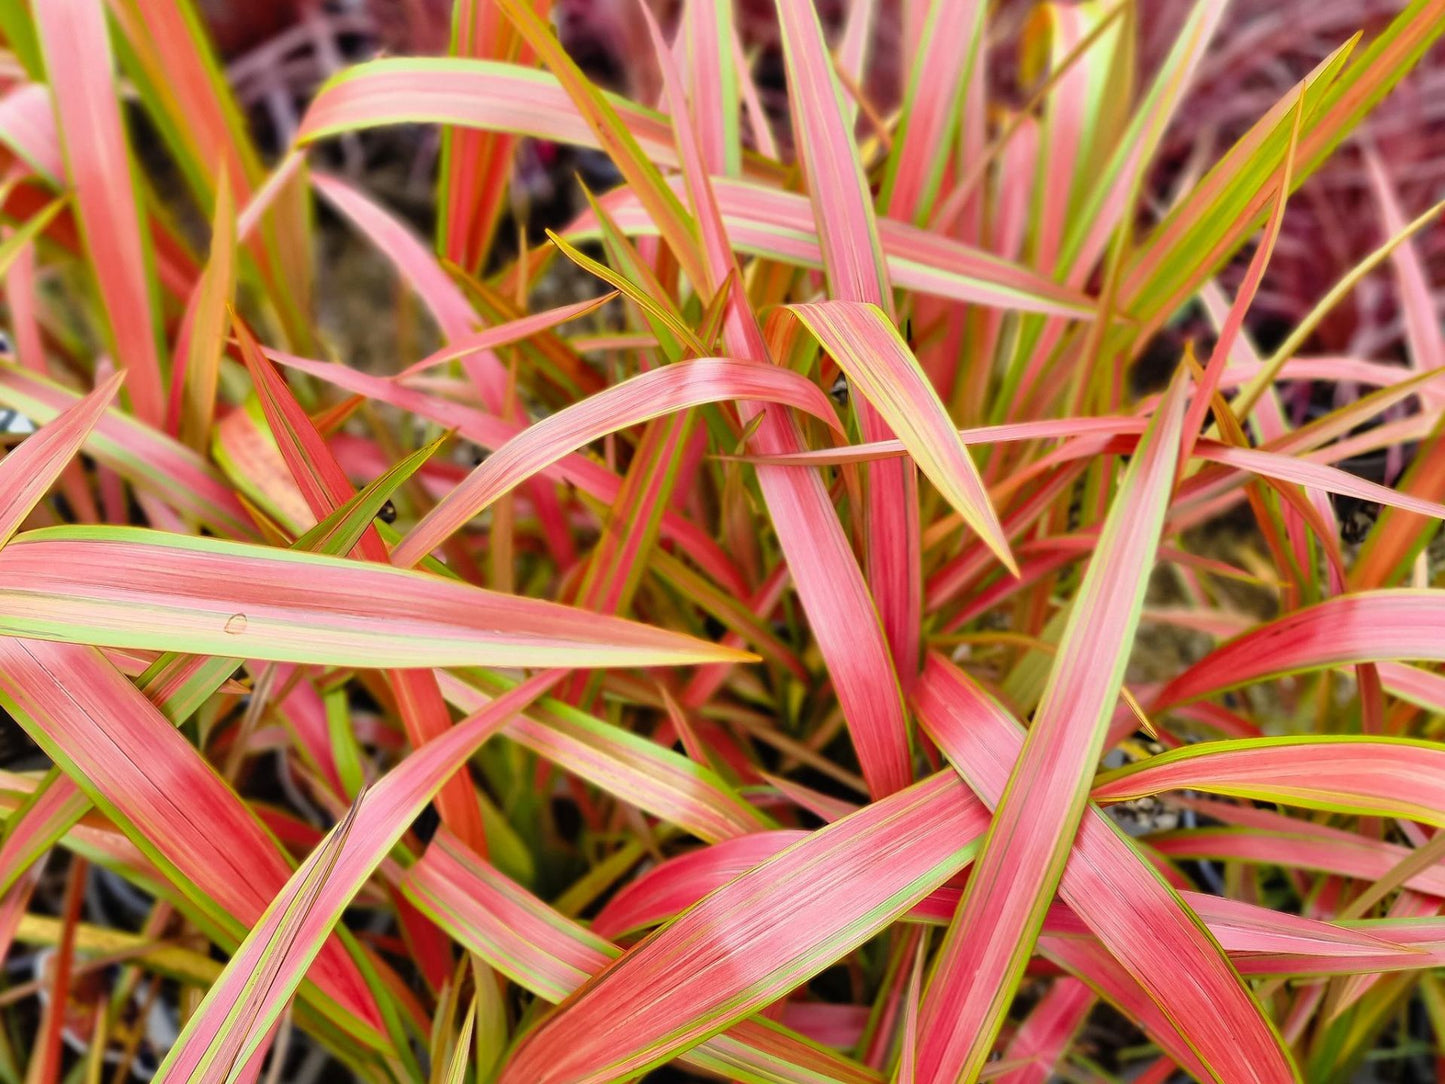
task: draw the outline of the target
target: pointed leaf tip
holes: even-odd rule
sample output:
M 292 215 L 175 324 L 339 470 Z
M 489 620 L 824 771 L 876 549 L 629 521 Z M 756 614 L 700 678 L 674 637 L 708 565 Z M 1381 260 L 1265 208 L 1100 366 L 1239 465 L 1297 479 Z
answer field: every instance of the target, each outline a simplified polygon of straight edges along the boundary
M 850 383 L 876 409 L 926 475 L 1016 578 L 1020 570 L 978 471 L 947 411 L 908 345 L 886 314 L 876 305 L 851 301 L 823 301 L 787 306 L 847 374 Z

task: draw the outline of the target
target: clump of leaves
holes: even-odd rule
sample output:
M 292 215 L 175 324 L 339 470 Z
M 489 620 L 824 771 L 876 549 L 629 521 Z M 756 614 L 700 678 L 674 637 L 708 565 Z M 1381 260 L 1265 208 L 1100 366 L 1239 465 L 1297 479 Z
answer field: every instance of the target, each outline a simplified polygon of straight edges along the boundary
M 48 961 L 9 992 L 0 1078 L 40 1082 L 143 1073 L 150 1043 L 163 1080 L 285 1079 L 288 1050 L 322 1050 L 360 1080 L 575 1084 L 630 1079 L 667 1061 L 725 1079 L 787 1084 L 1071 1079 L 1347 1081 L 1362 1062 L 1441 1052 L 1445 817 L 1445 593 L 1427 549 L 1445 509 L 1441 331 L 1414 236 L 1439 210 L 1406 220 L 1381 156 L 1368 157 L 1389 235 L 1263 353 L 1246 326 L 1289 201 L 1445 30 L 1445 0 L 1414 0 L 1368 39 L 1345 39 L 1212 162 L 1160 183 L 1155 157 L 1227 19 L 1224 0 L 1193 2 L 1158 65 L 1138 65 L 1139 4 L 1038 3 L 1025 25 L 1018 97 L 990 77 L 995 14 L 983 0 L 904 1 L 902 104 L 888 116 L 861 99 L 880 0 L 856 0 L 831 51 L 808 0 L 777 0 L 790 112 L 787 143 L 775 140 L 727 0 L 687 0 L 672 40 L 639 8 L 661 87 L 657 110 L 598 90 L 526 0 L 458 0 L 448 58 L 382 58 L 342 70 L 309 103 L 293 141 L 269 163 L 247 131 L 190 0 L 47 0 L 3 8 L 4 292 L 13 352 L 0 365 L 0 403 L 39 426 L 0 462 L 0 701 L 45 757 L 0 776 L 0 940 L 12 962 Z M 411 327 L 418 300 L 440 340 L 374 372 L 332 355 L 316 320 L 316 202 L 374 246 L 405 288 L 388 320 Z M 498 260 L 512 162 L 522 137 L 601 149 L 623 179 L 563 230 Z M 402 123 L 440 127 L 436 237 L 428 243 L 354 181 L 319 169 L 331 140 Z M 1410 364 L 1302 352 L 1355 282 L 1390 263 Z M 1171 353 L 1165 390 L 1136 396 L 1130 369 L 1186 309 L 1207 314 L 1215 334 Z M 591 300 L 534 308 L 538 287 L 568 263 L 597 283 Z M 1332 494 L 1382 506 L 1358 548 L 1342 545 Z M 1412 463 L 1391 489 L 1336 466 L 1408 448 Z M 1302 422 L 1281 400 L 1300 381 L 1352 390 Z M 1226 549 L 1206 527 L 1239 509 L 1256 543 Z M 1106 1005 L 1138 1033 L 1109 1044 L 1084 1025 Z M 133 901 L 133 920 L 86 900 L 102 883 Z M 177 1014 L 173 1036 L 139 1026 L 155 1004 Z

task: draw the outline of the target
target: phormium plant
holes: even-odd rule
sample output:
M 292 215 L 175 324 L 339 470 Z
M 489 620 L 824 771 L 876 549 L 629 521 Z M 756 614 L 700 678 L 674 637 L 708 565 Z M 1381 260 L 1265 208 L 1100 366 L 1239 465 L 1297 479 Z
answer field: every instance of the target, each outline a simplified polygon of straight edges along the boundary
M 275 147 L 257 142 L 192 0 L 22 0 L 1 5 L 5 320 L 0 403 L 36 427 L 0 461 L 0 703 L 39 749 L 0 775 L 0 941 L 9 960 L 0 1080 L 313 1080 L 324 1063 L 358 1081 L 572 1084 L 633 1079 L 650 1070 L 780 1084 L 1065 1080 L 1346 1081 L 1365 1063 L 1398 1074 L 1445 1049 L 1445 675 L 1445 591 L 1428 546 L 1445 511 L 1445 344 L 1421 242 L 1441 207 L 1409 220 L 1386 152 L 1348 139 L 1445 30 L 1445 0 L 1414 0 L 1334 49 L 1206 159 L 1173 157 L 1196 78 L 1232 26 L 1226 0 L 1172 4 L 1166 45 L 1142 2 L 853 1 L 830 39 L 809 0 L 776 0 L 787 118 L 769 115 L 755 43 L 729 0 L 637 7 L 625 63 L 658 98 L 642 104 L 596 86 L 530 0 L 456 0 L 448 57 L 374 59 L 337 70 Z M 1282 237 L 1296 266 L 1327 238 L 1283 229 L 1292 193 L 1344 159 L 1371 187 L 1383 227 L 1371 250 L 1264 343 L 1250 319 Z M 360 234 L 398 277 L 381 364 L 355 365 L 320 320 L 321 235 Z M 433 242 L 337 163 L 336 147 L 402 124 L 438 131 Z M 621 179 L 552 234 L 522 230 L 514 164 L 535 140 L 600 149 Z M 1391 288 L 1400 356 L 1311 353 L 1319 331 L 1365 279 Z M 897 102 L 867 96 L 881 19 L 896 42 Z M 1344 543 L 1334 497 L 1382 508 Z M 1343 468 L 1375 453 L 1391 464 L 1377 481 Z M 1143 356 L 1165 359 L 1157 385 L 1135 378 Z M 559 280 L 586 297 L 537 303 Z

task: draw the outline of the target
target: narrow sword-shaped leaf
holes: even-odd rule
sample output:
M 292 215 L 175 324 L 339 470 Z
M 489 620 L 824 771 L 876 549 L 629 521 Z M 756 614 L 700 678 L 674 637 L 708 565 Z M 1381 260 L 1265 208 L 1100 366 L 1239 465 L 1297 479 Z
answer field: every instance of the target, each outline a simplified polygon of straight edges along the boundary
M 100 416 L 83 445 L 83 450 L 139 487 L 164 500 L 184 515 L 192 516 L 219 533 L 237 538 L 255 535 L 249 516 L 216 470 L 192 450 L 114 407 Z M 40 426 L 75 404 L 82 396 L 18 365 L 0 362 L 0 404 L 16 410 Z
M 731 4 L 720 0 L 707 0 L 685 7 L 681 32 L 691 79 L 687 114 L 697 134 L 702 156 L 720 175 L 739 176 L 742 168 L 742 137 L 740 121 L 740 99 L 757 97 L 746 63 L 737 61 L 733 48 L 737 32 L 737 20 Z M 768 157 L 777 158 L 767 123 L 758 124 L 756 114 L 750 114 L 753 124 L 752 134 L 760 152 Z M 675 98 L 669 97 L 670 108 L 679 108 Z
M 562 673 L 552 672 L 527 680 L 415 752 L 359 797 L 353 808 L 291 877 L 250 932 L 173 1045 L 157 1073 L 156 1080 L 230 1079 L 227 1067 L 244 1063 L 257 1049 L 347 907 L 429 801 L 466 761 L 507 719 L 561 679 Z
M 532 314 L 454 340 L 446 346 L 406 368 L 396 378 L 405 379 L 433 367 L 465 356 L 471 353 L 517 342 L 566 322 L 589 314 L 607 303 L 617 295 L 610 293 L 590 299 Z
M 1175 789 L 1187 789 L 1361 815 L 1399 817 L 1445 828 L 1445 747 L 1433 742 L 1345 735 L 1319 735 L 1200 743 L 1165 753 L 1134 765 L 1101 775 L 1094 790 L 1095 801 L 1115 802 Z
M 879 236 L 893 286 L 943 298 L 1020 311 L 1037 312 L 1083 320 L 1092 319 L 1094 312 L 1088 297 L 1020 265 L 938 233 L 929 232 L 886 217 L 878 222 Z M 731 245 L 741 251 L 812 268 L 822 268 L 823 257 L 809 203 L 803 196 L 755 183 L 716 177 L 710 179 Z M 615 191 L 601 201 L 627 233 L 654 234 L 658 231 L 634 196 L 626 190 Z M 595 228 L 585 213 L 566 233 L 574 240 L 590 235 Z
M 1445 364 L 1445 339 L 1434 317 L 1429 281 L 1419 253 L 1411 239 L 1407 237 L 1391 252 L 1390 259 L 1397 283 L 1412 367 L 1418 370 L 1437 368 Z M 1377 151 L 1367 146 L 1362 150 L 1366 173 L 1380 208 L 1383 228 L 1387 235 L 1394 236 L 1406 232 L 1407 222 L 1398 200 L 1395 187 Z M 1439 401 L 1437 393 L 1430 397 Z
M 621 950 L 541 902 L 475 857 L 443 830 L 423 857 L 408 873 L 404 885 L 408 896 L 443 929 L 493 967 L 548 1001 L 560 1002 L 621 954 Z M 763 1019 L 745 1021 L 680 1055 L 681 1060 L 713 1072 L 751 1082 L 776 1082 L 780 1084 L 882 1084 L 878 1073 L 803 1041 Z
M 1017 575 L 1017 567 L 980 476 L 944 406 L 901 335 L 878 306 L 843 300 L 792 305 L 788 308 L 804 323 L 847 375 L 851 386 L 872 403 L 922 470 L 970 526 L 1009 569 Z
M 1097 176 L 1085 184 L 1080 204 L 1074 209 L 1062 241 L 1058 264 L 1070 283 L 1082 279 L 1106 252 L 1120 221 L 1131 213 L 1143 183 L 1144 174 L 1165 134 L 1169 120 L 1181 104 L 1212 39 L 1218 31 L 1228 0 L 1198 0 L 1192 5 L 1159 72 L 1125 126 L 1107 159 L 1100 163 Z
M 1191 891 L 1180 891 L 1177 899 L 1198 917 L 1189 921 L 1208 930 L 1221 949 L 1237 958 L 1263 952 L 1301 956 L 1340 955 L 1354 959 L 1415 956 L 1414 966 L 1425 966 L 1425 961 L 1391 937 L 1373 934 L 1374 927 L 1323 922 L 1282 913 L 1260 906 Z M 630 897 L 617 907 L 608 906 L 592 929 L 613 938 L 668 921 L 714 891 L 796 842 L 803 832 L 780 830 L 741 837 L 673 858 L 651 870 L 623 890 Z M 1046 956 L 1063 939 L 1095 939 L 1089 923 L 1079 912 L 1056 900 L 1045 919 L 1041 941 Z M 902 920 L 923 925 L 946 926 L 958 904 L 961 890 L 946 886 L 927 895 Z M 1136 929 L 1143 916 L 1134 915 Z M 1409 961 L 1396 961 L 1402 966 L 1411 966 Z
M 1265 449 L 1233 446 L 1210 440 L 1198 440 L 1192 449 L 1197 457 L 1277 481 L 1293 483 L 1445 520 L 1445 505 L 1363 479 L 1330 464 Z M 1143 430 L 1145 419 L 1099 417 L 1013 423 L 958 430 L 958 438 L 966 445 L 1020 441 L 1074 434 L 1085 437 L 1119 434 L 1112 440 L 1079 440 L 1055 450 L 1051 464 L 1103 454 L 1131 453 L 1137 445 L 1135 434 Z M 823 466 L 872 461 L 884 457 L 905 454 L 908 450 L 900 439 L 804 451 L 786 455 L 722 457 L 785 466 Z
M 388 58 L 350 67 L 329 80 L 316 95 L 303 118 L 296 138 L 300 144 L 358 129 L 404 123 L 435 123 L 505 132 L 594 147 L 600 143 L 555 74 L 505 62 L 464 58 Z M 655 112 L 607 92 L 601 92 L 642 148 L 659 164 L 676 165 L 676 156 L 667 122 Z
M 1168 1017 L 1218 1082 L 1291 1081 L 1296 1075 L 1277 1033 L 1203 925 L 1157 871 L 1095 806 L 1086 810 L 1060 881 L 1059 896 L 1076 912 Z M 986 804 L 995 805 L 1006 791 L 1010 770 L 1025 739 L 1022 727 L 969 679 L 937 655 L 931 655 L 912 697 L 921 724 Z
M 205 270 L 197 283 L 186 313 L 185 330 L 180 343 L 185 352 L 178 351 L 177 367 L 183 374 L 179 431 L 183 442 L 203 452 L 209 444 L 215 412 L 220 363 L 223 352 L 228 307 L 234 294 L 236 274 L 236 223 L 231 181 L 223 171 L 218 182 L 212 219 L 211 246 Z
M 517 1049 L 503 1071 L 499 1084 L 594 1084 L 637 1073 L 699 1043 L 767 1005 L 881 929 L 959 869 L 972 854 L 982 810 L 960 781 L 939 775 L 889 796 L 816 832 L 718 890 L 593 977 Z
M 129 374 L 128 392 L 140 420 L 158 426 L 164 418 L 164 399 L 148 231 L 143 228 L 115 83 L 114 59 L 102 0 L 54 0 L 33 9 L 45 56 L 61 139 L 91 268 L 103 303 L 104 323 L 118 362 Z
M 1232 349 L 1242 330 L 1246 314 L 1256 295 L 1280 234 L 1289 192 L 1304 104 L 1302 92 L 1294 110 L 1290 142 L 1281 169 L 1278 195 L 1261 241 L 1253 256 L 1236 296 L 1220 329 L 1218 338 L 1185 419 L 1184 443 L 1180 455 L 1186 466 L 1201 431 L 1206 414 L 1212 407 L 1223 411 L 1222 399 L 1216 403 L 1215 397 Z M 1223 419 L 1215 419 L 1222 435 L 1239 427 L 1224 427 Z
M 393 554 L 393 560 L 404 567 L 415 563 L 506 491 L 543 468 L 611 431 L 703 403 L 741 399 L 754 399 L 785 404 L 808 411 L 841 431 L 829 400 L 815 384 L 788 370 L 753 362 L 709 358 L 675 363 L 631 378 L 535 423 L 495 452 L 421 520 Z
M 1064 418 L 1009 423 L 960 429 L 956 433 L 965 445 L 1056 439 L 1078 436 L 1109 436 L 1143 433 L 1149 419 L 1116 415 L 1112 416 Z M 907 453 L 902 440 L 894 440 L 861 443 L 838 448 L 809 450 L 786 456 L 763 457 L 752 455 L 737 458 L 782 465 L 828 465 L 866 461 L 872 458 Z
M 0 547 L 8 541 L 77 453 L 104 412 L 111 404 L 124 378 L 124 372 L 117 372 L 90 393 L 26 439 L 0 461 Z
M 611 794 L 708 841 L 728 839 L 772 827 L 769 819 L 731 790 L 715 772 L 645 738 L 602 721 L 559 700 L 544 699 L 506 724 L 505 736 L 560 767 Z M 448 701 L 469 714 L 480 711 L 491 697 L 505 692 L 513 683 L 500 677 L 470 670 L 465 678 L 449 673 L 438 674 L 441 688 Z
M 980 0 L 935 0 L 927 5 L 927 20 L 922 51 L 913 59 L 899 129 L 890 153 L 879 202 L 891 218 L 922 224 L 931 214 L 949 161 L 948 150 L 957 134 L 969 79 L 983 52 L 985 3 Z
M 1445 661 L 1445 591 L 1396 589 L 1340 596 L 1299 610 L 1246 632 L 1216 649 L 1162 687 L 1151 702 L 1151 709 L 1157 711 L 1253 682 L 1298 672 L 1359 663 L 1403 660 Z
M 1041 704 L 997 809 L 990 831 L 958 912 L 946 936 L 921 1011 L 920 1079 L 926 1084 L 946 1084 L 977 1079 L 1002 1024 L 1066 862 L 1088 799 L 1088 789 L 1114 709 L 1161 531 L 1175 471 L 1187 384 L 1177 376 L 1131 462 L 1069 616 Z
M 460 434 L 488 449 L 497 449 L 525 430 L 495 415 L 425 394 L 392 381 L 333 363 L 320 362 L 266 349 L 266 357 L 286 367 L 309 373 L 338 387 L 391 404 L 454 429 Z M 744 596 L 748 589 L 735 566 L 715 541 L 690 520 L 670 510 L 663 514 L 661 529 L 663 536 L 671 539 L 718 582 Z M 580 455 L 568 455 L 542 474 L 570 482 L 586 493 L 609 506 L 617 500 L 623 480 L 600 463 Z
M 1305 869 L 1374 881 L 1385 876 L 1412 853 L 1407 849 L 1346 832 L 1344 841 L 1328 837 L 1316 838 L 1312 833 L 1315 826 L 1299 817 L 1283 818 L 1291 824 L 1304 824 L 1309 831 L 1291 832 L 1288 828 L 1266 831 L 1257 828 L 1217 827 L 1184 830 L 1150 835 L 1150 848 L 1160 854 L 1184 860 L 1210 859 Z M 1445 870 L 1433 866 L 1404 881 L 1413 892 L 1445 899 Z
M 230 996 L 223 1017 L 220 1012 L 196 1013 L 168 1052 L 166 1062 L 189 1061 L 194 1064 L 183 1069 L 185 1080 L 202 1079 L 252 1084 L 259 1078 L 259 1062 L 267 1053 L 261 1043 L 269 1037 L 265 1029 L 257 1036 L 255 1029 L 263 1017 L 272 991 L 276 991 L 290 946 L 299 937 L 299 921 L 313 912 L 356 820 L 354 805 L 298 870 L 243 942 L 237 956 L 245 958 L 245 970 L 227 984 L 225 970 L 208 992 L 208 996 L 221 985 Z M 258 955 L 252 947 L 257 929 L 288 940 Z M 187 1032 L 204 1038 L 183 1044 Z M 167 1081 L 164 1062 L 156 1076 Z M 247 1050 L 249 1038 L 257 1041 Z
M 827 226 L 817 231 L 830 294 L 840 300 L 875 305 L 886 324 L 894 314 L 893 292 L 882 252 L 871 197 L 851 129 L 853 111 L 845 107 L 816 11 L 810 0 L 777 0 L 796 150 L 816 222 Z M 868 468 L 865 513 L 867 578 L 902 682 L 911 681 L 918 665 L 922 600 L 917 479 L 910 463 L 879 464 Z M 879 396 L 866 394 L 853 406 L 865 438 L 886 439 L 897 419 L 886 415 Z M 868 0 L 856 0 L 851 15 L 856 16 Z
M 1005 1064 L 1018 1064 L 1016 1068 L 999 1078 L 1000 1084 L 1047 1084 L 1055 1065 L 1064 1055 L 1074 1035 L 1083 1024 L 1095 1002 L 1095 993 L 1076 979 L 1062 977 L 1056 981 L 1029 1014 L 1008 1045 L 1002 1059 Z
M 41 83 L 26 82 L 11 89 L 0 100 L 0 140 L 50 183 L 58 188 L 64 183 L 65 161 L 57 130 L 53 103 L 49 87 Z
M 92 648 L 3 637 L 0 646 L 0 699 L 34 739 L 213 926 L 211 932 L 238 936 L 255 921 L 291 872 L 280 850 L 251 811 L 152 704 Z M 315 976 L 318 985 L 343 1007 L 353 1033 L 377 1043 L 378 1010 L 361 977 L 338 943 L 326 948 Z
M 443 129 L 437 197 L 437 249 L 460 266 L 470 270 L 483 264 L 504 204 L 515 142 L 508 134 L 450 128 Z M 520 39 L 496 5 L 483 0 L 466 0 L 453 6 L 449 55 L 482 59 L 524 60 Z
M 18 536 L 0 554 L 0 629 L 4 634 L 130 647 L 334 665 L 406 668 L 460 665 L 541 666 L 648 665 L 747 660 L 753 656 L 626 620 L 491 591 L 409 570 L 206 538 L 190 538 L 131 528 L 52 528 Z

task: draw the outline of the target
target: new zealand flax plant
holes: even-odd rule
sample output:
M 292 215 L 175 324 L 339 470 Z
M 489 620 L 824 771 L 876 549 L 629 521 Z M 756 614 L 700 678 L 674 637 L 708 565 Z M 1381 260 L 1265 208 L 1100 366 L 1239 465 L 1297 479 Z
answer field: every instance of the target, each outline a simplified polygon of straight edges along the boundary
M 0 1081 L 320 1079 L 446 1084 L 598 1084 L 640 1077 L 816 1084 L 1090 1081 L 1341 1082 L 1445 1057 L 1445 583 L 1430 544 L 1445 513 L 1445 344 L 1433 286 L 1439 212 L 1364 124 L 1445 31 L 1445 0 L 1371 6 L 1364 36 L 1340 32 L 1282 93 L 1231 108 L 1216 147 L 1202 136 L 1242 25 L 1224 0 L 1154 6 L 1128 1 L 852 0 L 823 23 L 808 0 L 776 0 L 786 117 L 769 116 L 757 36 L 727 0 L 627 9 L 656 101 L 627 100 L 587 78 L 532 0 L 457 0 L 447 57 L 390 56 L 344 66 L 310 99 L 281 147 L 253 136 L 192 0 L 17 0 L 0 6 L 4 314 L 0 403 L 37 427 L 0 460 L 0 703 L 39 750 L 0 773 L 0 940 L 8 961 Z M 382 364 L 356 365 L 318 317 L 331 273 L 318 238 L 341 230 L 363 237 L 398 282 Z M 513 162 L 531 140 L 600 150 L 621 179 L 552 233 L 521 230 Z M 368 189 L 366 170 L 336 171 L 336 145 L 402 125 L 438 132 L 432 237 Z M 1340 171 L 1368 180 L 1375 236 L 1344 263 L 1326 227 L 1300 230 L 1295 194 Z M 1388 293 L 1402 349 L 1319 351 L 1362 281 Z M 1279 304 L 1275 254 L 1331 279 L 1295 307 Z M 1358 546 L 1341 542 L 1336 499 L 1380 506 Z M 896 102 L 866 92 L 882 40 L 895 41 Z M 564 274 L 583 291 L 560 306 L 535 300 Z M 1375 453 L 1395 464 L 1376 481 L 1342 468 Z M 133 900 L 133 921 L 94 903 L 102 887 Z

